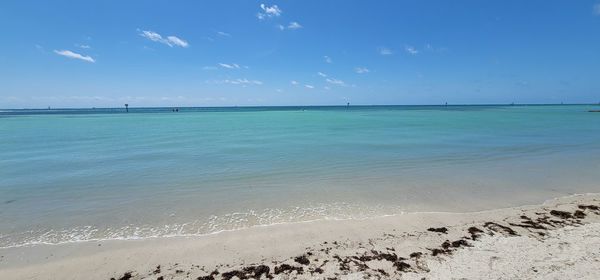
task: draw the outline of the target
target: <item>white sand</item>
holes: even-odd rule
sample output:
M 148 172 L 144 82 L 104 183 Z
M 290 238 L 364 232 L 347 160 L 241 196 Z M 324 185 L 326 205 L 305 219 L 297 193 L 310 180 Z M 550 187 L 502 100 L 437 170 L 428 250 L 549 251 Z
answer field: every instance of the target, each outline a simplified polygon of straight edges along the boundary
M 600 211 L 584 209 L 585 218 L 561 218 L 550 214 L 551 210 L 558 209 L 574 213 L 580 204 L 600 206 L 600 194 L 587 194 L 567 197 L 549 201 L 542 205 L 519 207 L 471 213 L 419 213 L 363 220 L 325 221 L 260 227 L 199 237 L 150 239 L 146 240 L 91 242 L 0 249 L 0 273 L 3 279 L 103 279 L 118 278 L 131 271 L 134 279 L 195 279 L 200 276 L 206 276 L 216 268 L 220 272 L 214 277 L 220 280 L 224 272 L 235 271 L 253 264 L 268 265 L 270 275 L 278 279 L 325 279 L 329 277 L 344 279 L 378 278 L 407 279 L 461 279 L 536 279 L 545 278 L 570 279 L 579 278 L 600 279 L 598 264 Z M 466 242 L 474 247 L 450 248 L 440 255 L 432 256 L 432 249 L 440 249 L 445 240 Z M 535 221 L 543 220 L 547 224 L 540 224 L 546 229 L 534 229 L 515 226 L 509 223 L 523 225 L 522 214 Z M 302 275 L 288 270 L 274 275 L 274 269 L 284 263 L 303 270 Z M 511 236 L 497 225 L 482 226 L 487 222 L 494 222 L 502 226 L 507 226 L 516 231 L 517 237 Z M 483 231 L 475 241 L 467 230 L 472 225 Z M 448 228 L 448 234 L 429 232 L 426 228 L 443 226 Z M 297 263 L 293 257 L 306 255 L 311 264 L 305 265 Z M 389 260 L 382 257 L 382 253 L 408 259 L 406 260 Z M 421 257 L 409 258 L 410 253 L 422 253 Z M 409 266 L 398 270 L 402 263 Z M 161 272 L 154 272 L 159 264 Z
M 475 243 L 474 247 L 461 250 L 446 260 L 431 260 L 426 263 L 432 272 L 426 276 L 431 279 L 479 279 L 484 275 L 489 279 L 600 279 L 600 222 L 576 227 L 567 227 L 551 231 L 546 239 L 540 240 L 528 236 L 512 237 L 485 237 L 479 242 Z

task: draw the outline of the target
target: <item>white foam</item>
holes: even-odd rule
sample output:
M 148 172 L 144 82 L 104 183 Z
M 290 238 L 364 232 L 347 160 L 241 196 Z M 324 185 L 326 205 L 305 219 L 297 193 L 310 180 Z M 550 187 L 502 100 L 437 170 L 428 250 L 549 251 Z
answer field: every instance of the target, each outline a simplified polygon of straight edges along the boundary
M 235 212 L 218 216 L 214 215 L 204 219 L 199 219 L 184 223 L 156 225 L 145 224 L 141 225 L 131 224 L 114 227 L 102 227 L 88 225 L 69 228 L 32 230 L 21 232 L 0 235 L 0 248 L 8 248 L 41 245 L 55 245 L 69 243 L 114 240 L 135 240 L 152 238 L 177 237 L 187 237 L 200 236 L 261 226 L 267 226 L 303 222 L 310 222 L 322 220 L 333 220 L 364 219 L 404 213 L 398 207 L 370 206 L 339 202 L 341 203 L 319 204 L 302 207 L 290 207 L 286 209 L 274 208 L 268 208 L 259 210 L 251 209 L 241 212 Z

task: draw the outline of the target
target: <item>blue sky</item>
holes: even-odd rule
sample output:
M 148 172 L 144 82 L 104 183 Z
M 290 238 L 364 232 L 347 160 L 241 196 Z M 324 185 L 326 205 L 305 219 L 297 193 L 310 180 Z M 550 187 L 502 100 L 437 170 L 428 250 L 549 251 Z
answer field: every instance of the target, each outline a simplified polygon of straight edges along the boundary
M 5 0 L 0 3 L 0 108 L 67 107 L 116 107 L 128 102 L 132 106 L 213 106 L 355 104 L 449 104 L 493 103 L 579 103 L 600 102 L 600 1 L 478 1 L 347 1 L 141 1 L 49 1 Z

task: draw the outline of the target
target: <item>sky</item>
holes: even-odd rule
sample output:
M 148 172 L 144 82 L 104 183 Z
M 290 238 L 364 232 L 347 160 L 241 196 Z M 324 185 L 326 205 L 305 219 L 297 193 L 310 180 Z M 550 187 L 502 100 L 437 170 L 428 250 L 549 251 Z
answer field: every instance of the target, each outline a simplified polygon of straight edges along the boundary
M 160 106 L 238 106 L 380 104 L 445 104 L 566 103 L 600 103 L 600 0 L 529 0 L 467 0 L 445 1 L 422 0 L 354 1 L 346 0 L 244 1 L 150 1 L 138 0 L 54 1 L 2 0 L 0 6 L 0 108 L 91 107 L 120 107 L 127 102 L 131 107 Z

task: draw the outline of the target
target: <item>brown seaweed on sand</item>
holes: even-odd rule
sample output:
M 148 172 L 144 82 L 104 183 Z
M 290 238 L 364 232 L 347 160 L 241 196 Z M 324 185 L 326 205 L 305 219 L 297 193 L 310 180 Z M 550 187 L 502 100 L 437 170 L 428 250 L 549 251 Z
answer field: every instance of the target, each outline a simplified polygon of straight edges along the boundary
M 505 233 L 512 236 L 518 236 L 517 232 L 512 229 L 512 228 L 505 226 L 499 224 L 494 222 L 486 222 L 483 226 L 495 232 Z
M 125 272 L 124 275 L 119 278 L 117 279 L 119 280 L 128 280 L 132 278 L 133 276 L 132 277 L 132 272 Z M 114 278 L 113 278 L 110 279 L 113 280 L 118 280 Z
M 412 258 L 419 258 L 424 254 L 421 252 L 414 252 L 410 254 L 409 257 Z
M 222 273 L 222 279 L 228 280 L 234 277 L 241 279 L 252 279 L 250 278 L 258 279 L 264 274 L 269 277 L 270 268 L 265 265 L 259 265 L 257 266 L 250 266 L 243 268 L 239 270 L 234 270 Z
M 435 232 L 440 233 L 447 234 L 448 230 L 446 227 L 442 227 L 436 228 L 431 227 L 431 228 L 426 229 L 431 232 Z
M 303 274 L 304 271 L 302 267 L 297 267 L 286 264 L 281 264 L 280 266 L 276 266 L 274 269 L 274 274 L 289 273 L 296 271 L 297 274 Z
M 583 210 L 587 210 L 587 209 L 596 211 L 600 210 L 600 207 L 595 205 L 578 205 L 578 208 Z
M 299 256 L 295 258 L 294 257 L 294 261 L 300 264 L 305 265 L 309 265 L 310 263 L 309 259 L 304 255 L 300 256 Z
M 213 277 L 219 274 L 219 271 L 215 269 L 211 274 L 204 276 L 198 277 L 197 280 L 212 280 L 216 279 Z
M 484 231 L 476 227 L 473 226 L 467 229 L 468 233 L 471 235 L 471 239 L 473 240 L 477 240 L 478 237 L 479 239 L 480 234 Z
M 551 215 L 564 219 L 569 219 L 573 218 L 573 215 L 569 212 L 557 210 L 551 210 L 550 213 Z
M 574 217 L 580 219 L 581 219 L 585 218 L 586 214 L 582 211 L 580 210 L 576 210 L 573 214 Z

